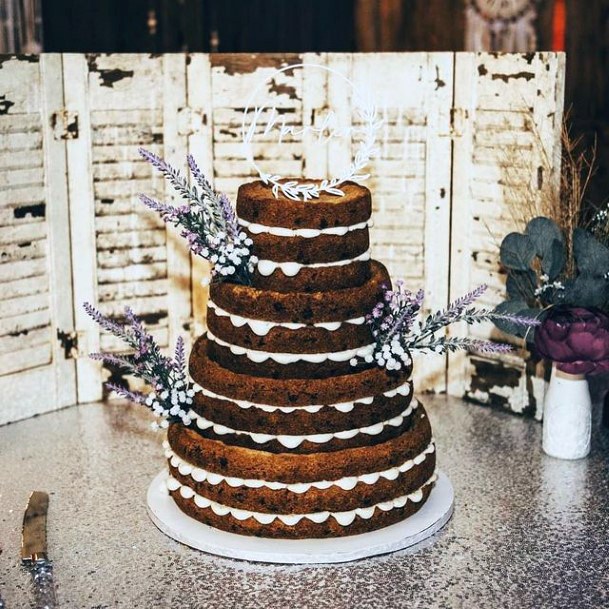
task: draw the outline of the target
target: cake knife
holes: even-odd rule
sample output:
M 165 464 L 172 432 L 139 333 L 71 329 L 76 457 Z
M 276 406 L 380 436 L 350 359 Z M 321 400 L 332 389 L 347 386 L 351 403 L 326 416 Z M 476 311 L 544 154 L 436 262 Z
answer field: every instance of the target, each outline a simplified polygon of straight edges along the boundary
M 30 496 L 23 520 L 21 555 L 22 564 L 30 570 L 33 579 L 35 596 L 35 609 L 56 609 L 57 606 L 53 579 L 52 564 L 47 555 L 47 540 L 46 533 L 49 498 L 48 494 L 40 491 L 34 491 Z

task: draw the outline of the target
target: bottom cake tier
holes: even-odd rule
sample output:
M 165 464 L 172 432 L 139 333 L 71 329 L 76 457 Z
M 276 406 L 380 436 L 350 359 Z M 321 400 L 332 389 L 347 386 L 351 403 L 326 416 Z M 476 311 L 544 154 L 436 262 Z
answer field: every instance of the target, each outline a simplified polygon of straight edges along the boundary
M 245 535 L 293 539 L 335 537 L 364 533 L 396 523 L 416 513 L 427 500 L 435 482 L 436 455 L 428 418 L 423 407 L 418 403 L 411 426 L 400 435 L 379 444 L 304 455 L 285 453 L 273 453 L 227 444 L 201 436 L 194 430 L 175 425 L 169 429 L 166 453 L 169 467 L 168 490 L 178 507 L 186 514 L 201 522 L 222 530 Z

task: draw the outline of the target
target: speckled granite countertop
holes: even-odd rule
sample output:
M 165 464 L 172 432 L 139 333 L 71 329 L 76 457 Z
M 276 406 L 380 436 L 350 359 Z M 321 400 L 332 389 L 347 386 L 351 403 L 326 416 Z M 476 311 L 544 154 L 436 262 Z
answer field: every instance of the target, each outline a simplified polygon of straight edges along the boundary
M 439 396 L 425 400 L 434 427 L 440 466 L 451 477 L 457 497 L 454 517 L 440 534 L 411 550 L 337 566 L 288 566 L 253 564 L 208 556 L 176 543 L 157 530 L 146 514 L 145 495 L 150 480 L 163 466 L 160 436 L 149 429 L 147 412 L 123 405 L 83 405 L 0 428 L 0 593 L 8 609 L 22 609 L 31 603 L 29 575 L 20 567 L 18 557 L 22 511 L 32 488 L 50 492 L 49 542 L 61 607 L 70 609 L 109 608 L 299 608 L 334 609 L 395 608 L 581 608 L 609 607 L 609 433 L 596 428 L 592 456 L 577 462 L 560 461 L 542 455 L 540 424 Z

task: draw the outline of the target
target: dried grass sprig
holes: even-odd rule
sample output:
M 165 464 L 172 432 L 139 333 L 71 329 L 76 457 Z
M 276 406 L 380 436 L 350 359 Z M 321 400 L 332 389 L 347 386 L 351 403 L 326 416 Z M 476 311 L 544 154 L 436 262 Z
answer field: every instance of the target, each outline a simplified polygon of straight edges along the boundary
M 561 143 L 560 168 L 555 167 L 555 162 L 544 145 L 543 139 L 531 117 L 526 118 L 525 129 L 533 134 L 533 152 L 537 152 L 541 164 L 537 169 L 537 176 L 531 175 L 531 149 L 521 147 L 516 144 L 505 146 L 502 167 L 504 176 L 501 180 L 505 199 L 509 204 L 509 212 L 515 228 L 522 232 L 531 219 L 541 216 L 552 219 L 564 233 L 567 258 L 565 267 L 567 276 L 572 276 L 575 271 L 573 248 L 573 232 L 576 227 L 590 228 L 591 220 L 586 200 L 586 194 L 596 167 L 596 140 L 591 147 L 586 147 L 582 136 L 575 137 L 572 133 L 568 112 L 561 125 Z M 523 181 L 527 185 L 524 189 L 514 186 L 523 184 L 522 174 L 523 170 L 529 173 L 529 179 Z M 554 186 L 547 182 L 552 179 L 556 180 Z M 560 175 L 552 177 L 558 169 Z

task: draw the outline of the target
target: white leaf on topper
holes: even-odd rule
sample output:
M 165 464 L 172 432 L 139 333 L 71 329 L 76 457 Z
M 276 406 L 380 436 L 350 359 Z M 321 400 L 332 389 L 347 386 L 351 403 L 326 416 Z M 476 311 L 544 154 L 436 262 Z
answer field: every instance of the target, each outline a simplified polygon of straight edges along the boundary
M 348 181 L 362 182 L 370 176 L 363 171 L 371 159 L 380 153 L 376 145 L 376 134 L 384 122 L 377 117 L 376 107 L 370 97 L 362 94 L 350 79 L 336 70 L 319 64 L 301 63 L 286 66 L 277 70 L 259 84 L 250 96 L 243 113 L 242 132 L 243 149 L 245 158 L 255 169 L 264 183 L 271 185 L 274 196 L 278 197 L 280 192 L 292 200 L 308 200 L 319 197 L 322 192 L 339 196 L 343 195 L 340 185 Z M 305 126 L 301 128 L 286 124 L 285 119 L 272 104 L 254 105 L 254 100 L 269 80 L 273 79 L 280 74 L 298 68 L 310 68 L 323 70 L 340 78 L 351 87 L 354 110 L 359 116 L 362 122 L 362 128 L 357 128 L 352 125 L 341 129 L 336 124 L 336 115 L 331 109 L 318 126 Z M 351 136 L 355 133 L 361 133 L 362 137 L 354 157 L 350 164 L 340 175 L 323 180 L 300 183 L 296 180 L 284 181 L 283 176 L 262 171 L 254 159 L 252 144 L 257 128 L 264 125 L 264 135 L 268 135 L 274 130 L 278 131 L 278 143 L 285 136 L 304 136 L 306 132 L 316 133 L 319 145 L 326 143 L 331 139 Z M 262 118 L 267 110 L 271 110 L 265 125 Z

